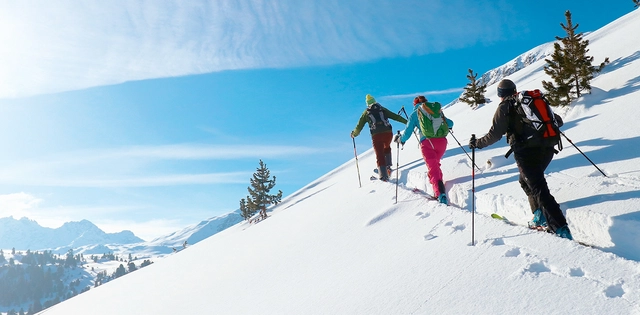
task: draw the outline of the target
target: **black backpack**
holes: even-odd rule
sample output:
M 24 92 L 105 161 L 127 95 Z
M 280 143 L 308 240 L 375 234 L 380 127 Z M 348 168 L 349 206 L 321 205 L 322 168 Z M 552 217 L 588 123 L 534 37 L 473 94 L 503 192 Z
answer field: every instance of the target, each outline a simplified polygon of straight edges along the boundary
M 517 117 L 516 126 L 514 133 L 516 144 L 523 147 L 552 147 L 558 144 L 558 150 L 562 150 L 562 145 L 560 136 L 561 134 L 558 123 L 548 101 L 539 89 L 529 91 L 524 91 L 518 94 L 517 100 L 514 104 L 514 111 Z
M 369 119 L 369 126 L 372 133 L 378 133 L 392 130 L 392 127 L 388 119 L 385 115 L 381 105 L 376 103 L 367 108 Z

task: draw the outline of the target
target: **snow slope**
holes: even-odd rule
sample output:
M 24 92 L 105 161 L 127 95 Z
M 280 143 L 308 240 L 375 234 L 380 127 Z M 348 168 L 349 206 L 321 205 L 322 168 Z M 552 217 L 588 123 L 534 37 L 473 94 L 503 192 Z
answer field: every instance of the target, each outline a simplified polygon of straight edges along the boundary
M 592 82 L 594 92 L 577 101 L 575 106 L 559 112 L 565 120 L 564 133 L 609 176 L 604 178 L 568 141 L 547 170 L 549 186 L 565 213 L 576 240 L 594 244 L 599 250 L 551 235 L 504 223 L 488 217 L 495 211 L 521 224 L 530 219 L 527 201 L 517 182 L 518 173 L 512 158 L 505 161 L 506 143 L 502 141 L 489 148 L 476 151 L 476 163 L 483 169 L 472 176 L 470 160 L 452 137 L 442 165 L 452 205 L 444 206 L 411 192 L 412 187 L 424 187 L 425 167 L 413 137 L 399 153 L 399 183 L 396 197 L 396 185 L 367 179 L 376 161 L 370 149 L 358 157 L 363 182 L 359 188 L 355 158 L 298 191 L 273 208 L 268 219 L 253 225 L 242 222 L 159 262 L 45 310 L 46 314 L 262 314 L 640 314 L 640 163 L 637 149 L 640 144 L 637 103 L 640 98 L 640 37 L 628 36 L 640 28 L 640 10 L 636 10 L 589 35 L 591 53 L 598 64 L 608 56 L 613 63 Z M 493 101 L 472 112 L 465 103 L 448 106 L 445 113 L 455 121 L 455 138 L 465 145 L 471 133 L 481 136 L 488 130 L 497 102 L 494 86 L 489 86 L 487 96 Z M 544 76 L 542 59 L 509 76 L 522 89 L 539 88 Z M 472 217 L 472 197 L 477 213 Z M 394 165 L 398 153 L 394 148 Z

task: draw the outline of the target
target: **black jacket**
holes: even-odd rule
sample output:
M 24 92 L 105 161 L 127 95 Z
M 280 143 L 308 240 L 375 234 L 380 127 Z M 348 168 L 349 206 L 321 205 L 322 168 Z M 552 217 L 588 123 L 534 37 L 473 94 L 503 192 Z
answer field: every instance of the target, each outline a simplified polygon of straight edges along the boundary
M 500 140 L 506 133 L 508 143 L 514 151 L 525 146 L 519 139 L 524 123 L 515 111 L 514 105 L 515 105 L 517 101 L 516 99 L 517 95 L 513 95 L 505 98 L 503 100 L 498 106 L 494 115 L 492 125 L 488 133 L 484 136 L 477 139 L 476 147 L 480 149 L 493 144 Z M 561 117 L 554 113 L 554 116 L 559 126 L 564 125 Z M 548 146 L 552 146 L 556 143 L 548 145 Z

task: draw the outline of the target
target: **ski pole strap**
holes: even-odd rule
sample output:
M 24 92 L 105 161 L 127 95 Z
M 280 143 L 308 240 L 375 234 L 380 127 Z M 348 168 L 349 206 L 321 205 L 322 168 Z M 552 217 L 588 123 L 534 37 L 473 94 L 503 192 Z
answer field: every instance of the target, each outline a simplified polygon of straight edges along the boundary
M 508 158 L 513 152 L 513 148 L 510 148 L 506 154 L 505 153 L 505 158 Z

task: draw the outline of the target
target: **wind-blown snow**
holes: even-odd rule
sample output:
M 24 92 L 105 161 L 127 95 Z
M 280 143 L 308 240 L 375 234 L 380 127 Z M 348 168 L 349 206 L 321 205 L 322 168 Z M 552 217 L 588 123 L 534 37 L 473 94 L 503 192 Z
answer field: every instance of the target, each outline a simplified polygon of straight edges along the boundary
M 471 134 L 483 135 L 489 128 L 498 101 L 494 86 L 489 86 L 487 96 L 493 101 L 473 111 L 463 103 L 446 107 L 447 116 L 456 122 L 442 166 L 452 206 L 438 204 L 410 191 L 414 187 L 424 187 L 425 167 L 413 137 L 399 153 L 393 150 L 394 162 L 400 165 L 397 203 L 395 184 L 368 180 L 376 161 L 371 149 L 358 147 L 362 187 L 358 183 L 355 158 L 313 182 L 272 208 L 268 219 L 254 225 L 243 222 L 148 267 L 94 289 L 44 311 L 46 315 L 84 312 L 94 314 L 462 314 L 640 314 L 640 156 L 640 130 L 638 104 L 640 91 L 640 37 L 634 35 L 640 27 L 639 9 L 587 36 L 591 41 L 590 52 L 598 63 L 609 57 L 612 62 L 592 83 L 593 93 L 578 100 L 573 107 L 557 111 L 565 119 L 564 133 L 609 176 L 605 177 L 567 141 L 546 172 L 549 187 L 566 214 L 575 239 L 597 246 L 598 250 L 549 234 L 509 225 L 488 217 L 494 211 L 522 225 L 531 217 L 525 196 L 517 181 L 518 174 L 513 158 L 503 160 L 508 148 L 504 140 L 486 149 L 476 151 L 476 163 L 483 169 L 472 176 L 471 162 L 455 139 L 465 146 Z M 539 60 L 508 76 L 522 89 L 541 88 L 544 60 Z M 472 217 L 472 197 L 477 213 Z M 476 244 L 471 247 L 472 231 Z

